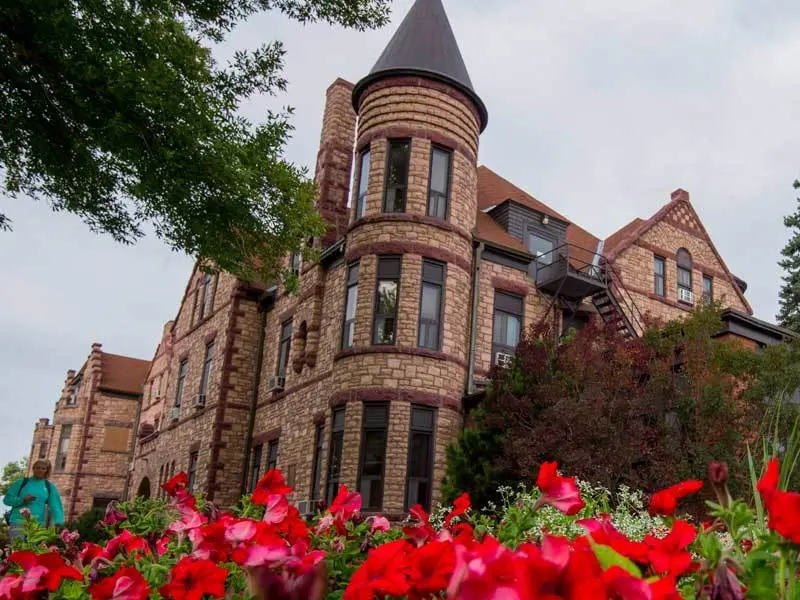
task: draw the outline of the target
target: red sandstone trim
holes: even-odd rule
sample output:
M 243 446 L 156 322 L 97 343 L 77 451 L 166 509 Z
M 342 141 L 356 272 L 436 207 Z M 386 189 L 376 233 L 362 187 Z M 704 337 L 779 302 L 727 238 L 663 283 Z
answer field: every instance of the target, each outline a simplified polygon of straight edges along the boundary
M 298 307 L 294 306 L 279 315 L 278 320 L 279 324 L 282 324 L 289 319 L 293 318 L 296 311 Z
M 189 453 L 196 452 L 200 450 L 201 444 L 199 441 L 190 445 L 189 449 Z
M 314 425 L 320 425 L 325 423 L 326 417 L 326 413 L 323 411 L 318 411 L 314 416 L 313 421 Z
M 217 332 L 215 329 L 214 331 L 207 333 L 203 338 L 206 345 L 214 341 L 217 336 Z
M 517 282 L 513 280 L 501 277 L 493 277 L 491 282 L 494 289 L 509 292 L 518 295 L 524 296 L 528 295 L 530 291 L 527 285 Z
M 460 152 L 471 164 L 476 165 L 477 161 L 475 153 L 467 146 L 453 137 L 434 130 L 422 127 L 392 125 L 370 128 L 370 132 L 363 135 L 357 141 L 357 152 L 361 152 L 376 139 L 403 138 L 412 138 L 429 140 L 434 144 Z
M 337 392 L 330 397 L 329 404 L 331 408 L 351 402 L 366 401 L 364 402 L 377 401 L 406 402 L 440 408 L 448 408 L 461 413 L 461 397 L 439 395 L 434 393 L 417 390 L 392 388 L 361 388 Z
M 672 307 L 677 308 L 686 312 L 693 312 L 693 306 L 677 302 L 665 297 L 659 296 L 651 291 L 625 284 L 625 288 L 629 291 L 643 295 L 653 300 L 655 300 Z
M 473 239 L 471 234 L 465 230 L 454 225 L 445 220 L 434 217 L 412 214 L 403 213 L 399 214 L 395 213 L 384 213 L 380 214 L 366 216 L 353 222 L 347 230 L 348 233 L 363 225 L 384 222 L 409 222 L 431 226 L 448 232 L 457 234 L 471 244 Z
M 340 351 L 334 357 L 334 362 L 347 357 L 368 354 L 399 354 L 426 357 L 453 363 L 465 368 L 468 366 L 467 361 L 453 355 L 422 348 L 385 345 L 372 345 L 368 346 L 352 347 Z
M 252 441 L 253 445 L 261 444 L 276 440 L 280 438 L 282 431 L 280 426 L 267 431 L 254 436 Z
M 469 109 L 475 119 L 479 128 L 482 122 L 479 113 L 473 102 L 464 94 L 449 85 L 421 77 L 407 76 L 399 76 L 390 78 L 383 79 L 372 84 L 363 91 L 357 112 L 361 112 L 361 106 L 365 100 L 372 92 L 391 87 L 421 87 L 434 90 L 447 95 L 459 101 Z
M 413 254 L 442 261 L 457 266 L 469 274 L 471 262 L 447 250 L 414 242 L 380 242 L 362 245 L 349 251 L 345 258 L 346 262 L 353 261 L 367 255 L 392 255 Z

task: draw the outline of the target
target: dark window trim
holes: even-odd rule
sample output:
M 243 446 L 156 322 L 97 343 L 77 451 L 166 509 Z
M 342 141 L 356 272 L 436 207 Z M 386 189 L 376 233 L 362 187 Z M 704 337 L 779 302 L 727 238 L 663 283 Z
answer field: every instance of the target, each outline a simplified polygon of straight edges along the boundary
M 666 269 L 666 259 L 662 256 L 653 254 L 654 292 L 658 297 L 666 297 L 667 284 Z M 655 268 L 656 263 L 660 263 L 662 267 L 662 273 L 659 275 Z M 659 293 L 657 283 L 656 283 L 660 276 L 662 284 L 662 293 Z
M 330 504 L 335 497 L 341 482 L 341 459 L 343 452 L 346 411 L 346 406 L 338 406 L 331 411 L 331 430 L 329 440 L 329 447 L 327 471 L 325 482 L 325 495 L 326 503 Z M 339 447 L 341 450 L 338 457 L 339 470 L 334 481 L 332 470 L 333 466 L 334 453 L 333 449 L 334 437 L 334 435 L 341 434 L 342 441 Z M 336 415 L 339 411 L 342 415 L 342 426 L 340 430 L 335 427 Z M 335 484 L 335 488 L 331 488 L 331 483 Z
M 278 454 L 279 444 L 279 438 L 274 438 L 276 439 L 269 440 L 267 444 L 266 470 L 268 471 L 271 469 L 277 469 Z
M 555 250 L 563 243 L 560 239 L 556 232 L 551 232 L 546 230 L 544 225 L 531 223 L 525 224 L 525 237 L 523 243 L 528 252 L 533 255 L 533 262 L 538 264 L 538 257 L 532 252 L 530 242 L 530 237 L 534 236 L 551 243 L 552 247 L 551 251 L 549 252 L 550 262 L 541 264 L 551 265 L 555 256 Z
M 437 144 L 431 144 L 429 163 L 429 170 L 428 185 L 426 201 L 426 212 L 427 216 L 431 216 L 437 218 L 442 218 L 431 214 L 430 209 L 430 199 L 433 168 L 433 158 L 435 150 L 448 154 L 448 170 L 446 182 L 445 201 L 445 213 L 444 220 L 450 221 L 450 213 L 452 189 L 452 180 L 454 151 L 450 148 Z
M 365 446 L 365 442 L 367 430 L 366 423 L 366 407 L 386 406 L 386 419 L 384 427 L 381 431 L 385 431 L 385 442 L 383 460 L 380 477 L 382 486 L 381 495 L 381 505 L 376 507 L 374 506 L 363 506 L 363 510 L 383 510 L 383 503 L 385 495 L 386 475 L 386 471 L 389 425 L 391 416 L 390 411 L 390 403 L 379 401 L 362 402 L 362 420 L 359 447 L 359 454 L 358 469 L 356 485 L 356 490 L 361 491 L 362 474 L 366 457 Z M 369 431 L 378 431 L 376 427 L 371 427 Z
M 179 361 L 178 376 L 176 380 L 176 390 L 174 407 L 180 407 L 182 402 L 182 398 L 185 386 L 185 382 L 188 371 L 188 358 L 184 358 Z
M 703 284 L 703 288 L 702 293 L 703 297 L 707 299 L 707 301 L 713 301 L 714 295 L 714 277 L 711 275 L 703 273 L 702 276 Z M 707 280 L 709 283 L 709 293 L 706 295 L 705 284 Z
M 373 345 L 397 345 L 397 329 L 399 317 L 399 310 L 401 283 L 403 264 L 403 255 L 382 255 L 377 257 L 376 266 L 376 273 L 371 338 Z M 393 330 L 392 343 L 378 342 L 376 338 L 379 301 L 379 283 L 382 281 L 396 281 L 397 285 L 395 313 L 393 323 Z M 379 275 L 379 268 L 381 259 L 397 259 L 400 265 L 398 277 L 394 278 L 381 278 Z
M 498 346 L 494 341 L 494 330 L 495 314 L 499 312 L 519 318 L 519 335 L 522 336 L 525 326 L 525 296 L 494 288 L 492 318 L 492 329 L 491 356 L 490 365 L 494 366 L 497 351 L 496 348 Z M 497 304 L 496 300 L 498 294 L 500 294 L 520 299 L 521 305 L 520 314 L 497 308 Z M 514 354 L 515 350 L 513 347 L 510 353 Z M 502 348 L 511 348 L 508 346 L 500 346 Z
M 368 193 L 369 181 L 369 172 L 372 160 L 371 153 L 371 145 L 368 144 L 358 152 L 358 179 L 355 186 L 355 192 L 354 221 L 364 217 L 366 210 L 366 197 Z M 365 155 L 370 155 L 367 173 L 367 187 L 364 192 L 364 205 L 363 210 L 360 210 L 361 206 L 361 201 L 360 190 L 364 175 L 362 167 L 363 167 L 363 160 Z
M 276 372 L 276 376 L 286 376 L 290 361 L 292 332 L 293 326 L 293 318 L 290 317 L 281 323 L 279 333 L 279 342 L 277 351 Z M 281 370 L 281 350 L 285 340 L 287 343 L 286 362 Z M 284 329 L 288 324 L 288 336 L 284 338 Z
M 301 273 L 302 269 L 302 255 L 298 252 L 292 252 L 290 258 L 290 269 L 293 275 L 299 277 Z
M 408 204 L 408 182 L 410 165 L 410 161 L 412 150 L 412 139 L 407 137 L 402 138 L 393 138 L 387 139 L 385 163 L 384 168 L 384 186 L 382 202 L 382 213 L 403 213 L 407 212 Z M 405 170 L 406 174 L 404 187 L 405 191 L 404 211 L 387 210 L 387 194 L 389 186 L 388 168 L 391 156 L 391 148 L 393 143 L 403 143 L 408 142 L 408 150 Z
M 340 344 L 341 348 L 343 349 L 351 347 L 351 345 L 345 345 L 345 340 L 347 321 L 347 313 L 349 293 L 352 286 L 357 288 L 355 303 L 356 303 L 356 308 L 355 315 L 353 319 L 352 327 L 355 327 L 356 318 L 358 313 L 357 309 L 358 301 L 358 287 L 360 283 L 361 273 L 361 269 L 360 260 L 356 260 L 346 265 L 345 276 L 345 291 L 342 330 Z M 350 284 L 350 273 L 352 268 L 358 266 L 358 274 L 355 283 Z
M 253 492 L 260 477 L 260 472 L 263 455 L 263 444 L 257 444 L 252 448 L 251 453 L 249 469 L 250 469 L 249 478 L 249 488 L 248 486 L 249 494 Z
M 187 488 L 189 492 L 193 492 L 196 478 L 197 466 L 199 451 L 192 451 L 189 456 L 189 464 L 187 470 L 188 479 L 188 483 Z
M 199 320 L 202 321 L 204 319 L 209 317 L 213 311 L 213 297 L 215 289 L 212 276 L 205 272 L 201 281 L 202 293 L 200 300 L 200 311 Z M 206 308 L 209 303 L 210 300 L 210 306 Z
M 325 424 L 324 422 L 315 424 L 313 455 L 310 492 L 310 499 L 315 501 L 320 499 L 321 475 L 321 464 L 324 451 Z
M 432 500 L 432 496 L 434 477 L 434 472 L 436 445 L 436 433 L 438 429 L 438 421 L 439 411 L 434 407 L 427 406 L 423 405 L 411 404 L 411 412 L 409 418 L 408 453 L 406 465 L 406 479 L 404 491 L 404 510 L 407 511 L 411 508 L 408 504 L 408 491 L 410 475 L 409 476 L 408 465 L 410 465 L 412 448 L 411 443 L 414 432 L 425 433 L 429 433 L 431 439 L 430 454 L 428 467 L 429 479 L 428 492 L 426 500 L 422 505 L 429 513 Z M 413 413 L 414 409 L 428 410 L 433 412 L 433 424 L 431 431 L 417 430 L 413 429 Z
M 421 261 L 419 301 L 417 346 L 423 348 L 427 348 L 436 351 L 441 351 L 443 343 L 443 328 L 446 284 L 448 271 L 447 270 L 447 263 L 440 261 L 429 259 L 424 259 Z M 436 348 L 430 348 L 421 345 L 422 307 L 422 300 L 424 284 L 427 283 L 439 286 L 440 294 L 440 300 L 438 320 L 437 344 Z M 442 267 L 442 278 L 441 282 L 426 281 L 424 277 L 424 269 L 425 263 L 431 263 Z
M 200 383 L 199 393 L 203 395 L 207 395 L 210 381 L 211 371 L 213 359 L 214 340 L 206 344 L 203 366 Z

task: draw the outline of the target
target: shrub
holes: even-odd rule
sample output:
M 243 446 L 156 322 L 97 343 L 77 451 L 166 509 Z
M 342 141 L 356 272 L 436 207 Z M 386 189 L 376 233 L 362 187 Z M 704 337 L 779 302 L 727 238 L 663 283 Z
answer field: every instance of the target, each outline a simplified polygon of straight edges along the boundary
M 107 537 L 100 526 L 105 514 L 105 509 L 93 507 L 83 513 L 74 521 L 66 524 L 66 528 L 72 530 L 76 531 L 80 534 L 80 538 L 85 541 L 98 543 Z

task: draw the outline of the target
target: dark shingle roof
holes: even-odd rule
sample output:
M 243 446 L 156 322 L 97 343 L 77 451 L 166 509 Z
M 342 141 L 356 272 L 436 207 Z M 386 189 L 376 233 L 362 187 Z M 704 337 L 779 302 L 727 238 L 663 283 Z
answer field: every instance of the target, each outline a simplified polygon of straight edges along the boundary
M 483 130 L 487 124 L 488 114 L 485 106 L 474 90 L 460 51 L 441 0 L 417 0 L 414 4 L 368 75 L 356 84 L 353 91 L 353 103 L 357 113 L 361 96 L 368 86 L 378 80 L 388 77 L 400 75 L 416 75 L 448 83 L 458 89 L 473 101 L 481 117 L 480 129 Z

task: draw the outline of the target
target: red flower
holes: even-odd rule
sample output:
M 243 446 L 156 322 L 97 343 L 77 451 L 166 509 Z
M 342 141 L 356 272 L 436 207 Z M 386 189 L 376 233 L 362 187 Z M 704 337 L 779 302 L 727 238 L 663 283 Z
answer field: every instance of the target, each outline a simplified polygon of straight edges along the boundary
M 4 577 L 0 578 L 0 600 L 15 600 L 23 598 L 26 595 L 22 593 L 23 576 L 19 575 L 7 575 Z
M 344 593 L 343 600 L 372 600 L 377 596 L 403 596 L 409 593 L 409 582 L 407 576 L 408 568 L 407 555 L 412 546 L 405 540 L 396 540 L 371 549 L 366 560 L 353 575 Z
M 219 567 L 213 561 L 195 559 L 190 557 L 185 557 L 178 562 L 172 570 L 169 583 L 162 585 L 159 591 L 163 597 L 175 600 L 201 600 L 207 594 L 215 598 L 223 598 L 226 592 L 225 584 L 228 573 L 226 569 Z
M 54 592 L 60 587 L 62 579 L 70 579 L 83 582 L 83 574 L 73 567 L 67 565 L 64 559 L 56 551 L 44 554 L 35 554 L 30 551 L 19 551 L 11 554 L 9 560 L 20 566 L 24 572 L 21 589 L 23 593 L 38 591 L 45 591 Z
M 168 495 L 172 497 L 176 496 L 179 491 L 185 491 L 188 486 L 189 481 L 188 476 L 185 472 L 180 472 L 168 481 L 162 484 L 162 488 Z
M 653 494 L 650 499 L 649 512 L 652 516 L 659 515 L 674 516 L 677 508 L 677 501 L 684 497 L 698 492 L 703 486 L 703 482 L 699 480 L 688 480 L 672 486 Z
M 336 517 L 346 521 L 352 518 L 353 514 L 361 509 L 361 497 L 359 493 L 355 492 L 349 492 L 345 486 L 341 485 L 337 495 L 329 507 L 329 512 Z
M 418 523 L 403 528 L 405 535 L 415 542 L 417 546 L 421 546 L 427 541 L 435 537 L 436 533 L 429 521 L 429 515 L 420 504 L 416 504 L 409 509 L 409 514 L 413 517 L 417 519 Z
M 629 540 L 625 535 L 616 530 L 611 521 L 607 518 L 601 518 L 599 519 L 587 519 L 581 520 L 576 523 L 584 528 L 595 543 L 608 546 L 620 554 L 636 562 L 647 565 L 649 549 L 646 544 Z
M 123 551 L 129 555 L 137 551 L 144 553 L 150 551 L 149 545 L 146 539 L 132 534 L 127 530 L 123 530 L 123 532 L 110 540 L 106 545 L 104 552 L 106 558 L 112 559 L 118 554 Z
M 270 469 L 258 482 L 254 491 L 251 497 L 252 503 L 265 505 L 271 496 L 276 495 L 280 495 L 284 496 L 292 492 L 293 488 L 286 485 L 284 478 L 280 470 L 274 469 Z
M 779 461 L 773 457 L 770 461 L 764 474 L 757 484 L 757 488 L 761 495 L 768 513 L 768 527 L 793 543 L 800 544 L 800 493 L 783 491 L 779 489 Z
M 111 576 L 105 578 L 90 586 L 88 590 L 94 600 L 146 600 L 149 596 L 150 590 L 144 577 L 133 567 L 121 567 L 118 571 Z
M 411 551 L 408 557 L 411 568 L 411 589 L 408 594 L 410 600 L 425 599 L 437 594 L 446 589 L 455 567 L 455 552 L 452 543 L 444 541 L 434 541 Z
M 80 563 L 85 566 L 89 565 L 95 559 L 104 555 L 104 548 L 98 545 L 90 542 L 84 542 L 81 549 L 79 556 Z
M 692 556 L 686 549 L 695 539 L 698 531 L 686 521 L 676 520 L 673 524 L 672 529 L 666 537 L 660 539 L 652 535 L 645 536 L 644 543 L 650 547 L 648 558 L 653 569 L 657 573 L 676 577 L 695 570 L 697 565 L 692 562 Z
M 453 501 L 453 509 L 446 517 L 444 523 L 445 527 L 449 527 L 453 518 L 462 515 L 471 507 L 469 493 L 463 493 Z
M 543 462 L 540 468 L 536 484 L 543 493 L 537 501 L 534 510 L 547 503 L 567 515 L 574 515 L 584 508 L 585 504 L 581 497 L 574 478 L 561 477 L 557 472 L 558 462 Z

